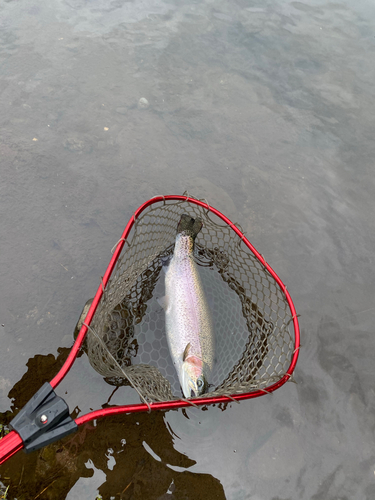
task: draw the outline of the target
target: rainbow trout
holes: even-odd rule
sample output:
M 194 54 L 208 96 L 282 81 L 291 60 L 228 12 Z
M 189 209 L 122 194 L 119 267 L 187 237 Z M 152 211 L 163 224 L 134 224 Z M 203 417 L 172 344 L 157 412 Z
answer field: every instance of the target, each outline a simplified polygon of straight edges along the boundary
M 166 271 L 165 281 L 166 295 L 159 302 L 165 310 L 167 338 L 171 357 L 176 368 L 183 393 L 186 398 L 202 395 L 208 391 L 208 378 L 213 368 L 214 354 L 214 340 L 211 315 L 203 289 L 197 266 L 193 258 L 194 241 L 202 226 L 201 219 L 194 219 L 184 213 L 178 225 L 174 253 Z

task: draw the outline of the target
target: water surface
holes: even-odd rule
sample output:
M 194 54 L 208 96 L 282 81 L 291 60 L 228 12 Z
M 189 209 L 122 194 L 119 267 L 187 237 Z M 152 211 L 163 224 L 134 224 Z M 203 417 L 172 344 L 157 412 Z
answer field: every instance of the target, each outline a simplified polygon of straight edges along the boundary
M 1 482 L 10 486 L 9 498 L 94 499 L 99 490 L 103 498 L 272 500 L 371 499 L 375 496 L 375 455 L 373 447 L 375 401 L 374 338 L 374 145 L 375 15 L 373 2 L 283 1 L 152 1 L 52 0 L 48 3 L 12 0 L 0 5 L 0 224 L 1 244 L 0 331 L 1 344 L 0 407 L 3 421 L 25 404 L 45 380 L 51 380 L 71 345 L 74 327 L 85 301 L 94 294 L 110 258 L 110 251 L 136 207 L 156 194 L 181 194 L 186 188 L 243 226 L 248 237 L 287 285 L 301 318 L 303 348 L 296 373 L 297 384 L 288 384 L 270 396 L 226 407 L 135 415 L 89 424 L 64 445 L 60 442 L 30 456 L 20 452 L 0 469 Z M 57 390 L 77 415 L 106 404 L 113 392 L 82 356 Z M 109 404 L 121 404 L 121 391 L 115 392 Z

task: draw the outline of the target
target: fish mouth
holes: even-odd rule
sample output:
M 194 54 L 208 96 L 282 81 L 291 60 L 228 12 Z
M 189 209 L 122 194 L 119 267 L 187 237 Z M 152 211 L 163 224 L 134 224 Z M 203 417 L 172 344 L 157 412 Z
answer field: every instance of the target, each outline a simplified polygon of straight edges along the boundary
M 190 394 L 194 391 L 191 387 L 191 381 L 190 377 L 186 371 L 182 368 L 181 373 L 181 378 L 180 380 L 181 388 L 185 398 L 195 397 Z
M 199 391 L 196 389 L 194 389 L 191 387 L 192 383 L 190 383 L 188 388 L 184 387 L 182 387 L 182 391 L 184 395 L 184 397 L 189 398 L 193 398 L 197 397 L 201 395 Z
M 185 398 L 192 398 L 197 397 L 207 392 L 208 388 L 208 384 L 205 377 L 203 373 L 201 373 L 197 376 L 191 373 L 190 367 L 183 364 L 181 372 L 181 379 L 180 381 L 183 394 Z

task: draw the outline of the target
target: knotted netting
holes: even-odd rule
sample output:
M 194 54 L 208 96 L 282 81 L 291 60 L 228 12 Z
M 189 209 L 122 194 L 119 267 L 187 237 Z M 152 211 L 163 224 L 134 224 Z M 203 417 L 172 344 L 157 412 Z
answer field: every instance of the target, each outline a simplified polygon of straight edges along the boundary
M 292 332 L 292 314 L 284 293 L 277 282 L 231 227 L 210 211 L 209 205 L 202 207 L 189 201 L 185 200 L 163 200 L 150 204 L 136 220 L 126 241 L 111 278 L 107 284 L 88 331 L 85 347 L 91 365 L 112 385 L 132 385 L 144 400 L 154 402 L 181 399 L 181 390 L 176 371 L 169 353 L 166 335 L 165 314 L 157 300 L 165 294 L 162 261 L 173 253 L 177 226 L 182 214 L 201 219 L 203 226 L 195 241 L 194 256 L 212 314 L 216 349 L 214 368 L 209 384 L 209 392 L 201 397 L 231 396 L 265 389 L 283 378 L 290 365 L 295 346 Z

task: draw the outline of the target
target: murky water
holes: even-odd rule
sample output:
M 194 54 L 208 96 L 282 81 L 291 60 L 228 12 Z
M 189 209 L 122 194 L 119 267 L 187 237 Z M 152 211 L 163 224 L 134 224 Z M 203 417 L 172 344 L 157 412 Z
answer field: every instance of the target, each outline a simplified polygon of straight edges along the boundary
M 78 0 L 41 2 L 7 0 L 0 5 L 0 145 L 1 275 L 0 325 L 1 344 L 0 407 L 3 423 L 57 372 L 72 342 L 72 332 L 83 305 L 95 292 L 115 244 L 133 211 L 145 200 L 157 194 L 181 194 L 186 188 L 242 225 L 248 237 L 287 284 L 301 318 L 303 348 L 296 374 L 298 385 L 288 384 L 272 395 L 228 407 L 123 416 L 89 424 L 72 437 L 28 456 L 20 452 L 0 468 L 1 482 L 9 486 L 8 499 L 94 499 L 99 490 L 103 498 L 272 500 L 369 499 L 375 498 L 375 454 L 373 444 L 375 404 L 374 333 L 374 154 L 375 8 L 372 2 L 218 1 L 191 2 Z M 57 391 L 77 415 L 106 404 L 113 391 L 81 356 Z M 109 403 L 121 404 L 121 391 L 116 391 Z

